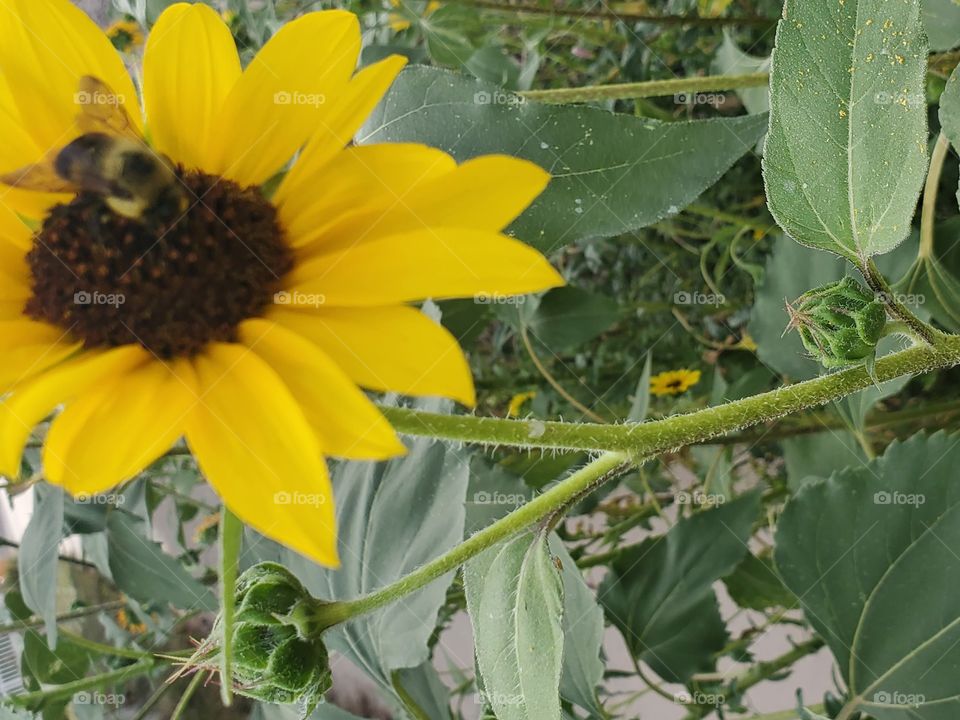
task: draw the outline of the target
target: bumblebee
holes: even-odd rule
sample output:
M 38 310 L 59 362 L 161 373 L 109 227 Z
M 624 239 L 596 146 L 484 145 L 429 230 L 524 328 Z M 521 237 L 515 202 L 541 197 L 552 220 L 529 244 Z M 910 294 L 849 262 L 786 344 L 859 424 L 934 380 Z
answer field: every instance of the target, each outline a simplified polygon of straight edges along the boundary
M 102 196 L 106 205 L 118 215 L 142 222 L 174 220 L 188 208 L 187 194 L 170 159 L 151 150 L 137 130 L 119 97 L 102 81 L 89 75 L 81 78 L 75 98 L 80 107 L 75 122 L 79 135 L 64 147 L 50 154 L 40 162 L 0 176 L 0 183 L 24 190 L 55 193 L 89 192 Z

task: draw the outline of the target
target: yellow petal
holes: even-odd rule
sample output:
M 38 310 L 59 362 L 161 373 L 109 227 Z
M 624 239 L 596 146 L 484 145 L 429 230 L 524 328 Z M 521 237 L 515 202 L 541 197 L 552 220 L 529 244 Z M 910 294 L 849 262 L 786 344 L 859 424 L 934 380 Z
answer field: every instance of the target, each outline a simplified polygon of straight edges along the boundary
M 18 299 L 25 300 L 30 294 L 30 275 L 26 260 L 26 253 L 20 245 L 0 237 L 0 299 L 9 300 Z
M 11 246 L 4 249 L 4 258 L 11 257 L 5 253 L 11 252 L 11 247 L 19 251 L 21 256 L 25 256 L 32 244 L 33 232 L 14 209 L 6 202 L 7 198 L 2 185 L 0 185 L 0 245 Z
M 107 83 L 122 101 L 139 127 L 141 122 L 136 91 L 119 55 L 106 36 L 94 22 L 68 0 L 6 0 L 0 4 L 0 67 L 9 85 L 26 130 L 43 152 L 62 147 L 74 136 L 73 123 L 78 111 L 77 94 L 81 77 L 91 75 Z
M 81 396 L 69 405 L 52 423 L 44 445 L 43 465 L 46 479 L 65 488 L 74 495 L 101 493 L 137 475 L 170 448 L 181 435 L 186 416 L 198 400 L 192 370 L 186 362 L 178 363 L 179 371 L 160 362 L 152 362 L 121 374 L 107 378 L 94 390 Z
M 229 508 L 243 521 L 263 534 L 325 565 L 337 566 L 336 521 L 331 487 L 318 442 L 303 412 L 281 379 L 267 364 L 248 349 L 238 345 L 215 344 L 194 361 L 202 398 L 187 420 L 186 435 L 201 470 Z
M 0 364 L 0 393 L 8 391 L 11 387 L 26 380 L 62 360 L 80 348 L 80 343 L 71 342 L 64 331 L 56 327 L 24 318 L 12 320 L 0 320 L 0 356 L 3 360 Z
M 325 175 L 324 167 L 347 145 L 375 107 L 406 63 L 404 56 L 391 56 L 358 71 L 337 99 L 319 108 L 318 125 L 296 162 L 279 187 L 275 196 L 276 201 L 280 203 L 300 197 L 311 198 L 316 195 L 317 182 Z
M 523 243 L 493 232 L 454 228 L 433 228 L 359 244 L 346 250 L 320 256 L 302 264 L 293 271 L 290 280 L 292 303 L 298 304 L 298 297 L 321 298 L 327 306 L 368 306 L 396 304 L 428 298 L 439 299 L 476 296 L 497 297 L 529 293 L 563 285 L 563 280 L 540 253 Z
M 4 138 L 0 145 L 0 172 L 4 173 L 18 170 L 39 161 L 46 153 L 37 143 L 27 130 L 29 123 L 24 122 L 5 78 L 0 74 L 0 138 Z M 11 218 L 22 224 L 16 216 L 17 212 L 35 219 L 43 217 L 52 205 L 70 198 L 66 196 L 21 190 L 0 184 L 0 232 L 6 234 Z
M 13 477 L 19 474 L 20 460 L 24 446 L 33 428 L 60 404 L 69 402 L 82 393 L 96 387 L 107 378 L 149 361 L 150 357 L 140 346 L 129 345 L 106 351 L 84 353 L 75 359 L 67 361 L 18 387 L 0 405 L 0 473 Z
M 144 102 L 152 143 L 157 150 L 190 168 L 205 168 L 209 149 L 223 129 L 216 125 L 216 120 L 226 98 L 241 74 L 240 62 L 234 40 L 228 28 L 214 10 L 203 4 L 178 3 L 166 9 L 152 29 L 146 45 L 143 64 Z
M 316 344 L 345 371 L 354 382 L 372 390 L 391 391 L 414 396 L 439 396 L 456 400 L 471 408 L 475 403 L 475 394 L 470 369 L 456 339 L 444 328 L 416 309 L 402 306 L 369 308 L 323 308 L 312 312 L 275 307 L 269 315 L 270 319 L 292 330 Z
M 23 315 L 24 303 L 22 299 L 12 300 L 6 300 L 0 299 L 0 321 L 10 321 L 23 319 Z
M 338 218 L 327 226 L 320 226 L 313 236 L 317 238 L 317 252 L 323 252 L 348 247 L 360 240 L 366 242 L 382 237 L 435 227 L 460 227 L 481 230 L 500 231 L 516 218 L 544 189 L 551 176 L 534 163 L 507 156 L 489 155 L 470 160 L 442 175 L 420 182 L 413 176 L 410 188 L 403 181 L 392 185 L 370 186 L 366 195 L 375 194 L 383 197 L 382 207 Z M 355 195 L 351 202 L 356 205 L 360 195 Z
M 359 22 L 354 14 L 340 10 L 309 13 L 283 26 L 258 53 L 226 98 L 217 123 L 219 131 L 210 149 L 211 171 L 245 185 L 258 185 L 270 178 L 303 146 L 314 131 L 324 105 L 338 100 L 355 67 L 360 48 Z
M 298 402 L 320 442 L 320 449 L 324 454 L 353 459 L 380 460 L 407 452 L 389 423 L 351 379 L 318 347 L 295 333 L 266 320 L 249 320 L 240 327 L 240 340 L 273 368 L 282 379 Z
M 325 237 L 327 228 L 334 226 L 355 214 L 366 217 L 373 213 L 382 216 L 390 205 L 401 204 L 422 185 L 447 175 L 456 168 L 454 160 L 442 151 L 422 145 L 398 143 L 353 147 L 343 150 L 297 191 L 279 202 L 279 215 L 292 245 L 301 246 L 318 237 Z

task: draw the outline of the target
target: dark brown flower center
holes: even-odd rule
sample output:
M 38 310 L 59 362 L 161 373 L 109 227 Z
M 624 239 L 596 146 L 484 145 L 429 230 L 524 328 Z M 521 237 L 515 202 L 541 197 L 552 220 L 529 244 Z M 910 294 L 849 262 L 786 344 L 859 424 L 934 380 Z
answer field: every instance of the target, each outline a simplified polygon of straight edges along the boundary
M 293 267 L 293 258 L 277 219 L 275 208 L 256 188 L 245 188 L 219 177 L 193 172 L 180 174 L 189 198 L 189 208 L 175 218 L 159 219 L 147 213 L 143 219 L 129 219 L 111 210 L 101 195 L 83 192 L 68 203 L 54 207 L 44 221 L 28 256 L 33 292 L 25 307 L 27 316 L 57 325 L 90 348 L 138 343 L 161 358 L 192 356 L 214 341 L 235 341 L 239 323 L 262 313 L 282 286 L 282 278 Z

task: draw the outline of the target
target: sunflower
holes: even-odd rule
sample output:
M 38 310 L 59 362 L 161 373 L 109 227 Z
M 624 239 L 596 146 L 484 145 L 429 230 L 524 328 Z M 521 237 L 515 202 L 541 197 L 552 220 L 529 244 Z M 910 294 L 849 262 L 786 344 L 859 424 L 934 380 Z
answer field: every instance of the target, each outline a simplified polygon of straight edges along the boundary
M 697 370 L 680 369 L 680 370 L 665 371 L 651 378 L 650 383 L 650 392 L 656 396 L 673 395 L 682 393 L 698 383 L 701 377 L 701 372 Z
M 115 212 L 114 198 L 89 190 L 53 193 L 4 186 L 0 206 L 0 473 L 16 477 L 32 429 L 60 407 L 46 434 L 41 458 L 46 479 L 77 496 L 103 492 L 138 474 L 183 438 L 225 505 L 251 527 L 323 564 L 337 565 L 335 515 L 325 456 L 378 461 L 405 451 L 391 427 L 362 389 L 447 397 L 472 407 L 475 388 L 456 339 L 412 305 L 423 299 L 531 293 L 563 282 L 540 253 L 500 233 L 545 187 L 549 176 L 530 162 L 488 155 L 459 164 L 439 150 L 413 144 L 351 145 L 350 140 L 405 64 L 394 56 L 355 72 L 362 37 L 356 17 L 344 11 L 311 12 L 283 26 L 243 70 L 230 32 L 215 11 L 201 4 L 174 4 L 159 17 L 145 44 L 140 94 L 108 37 L 68 0 L 9 0 L 0 7 L 0 171 L 8 173 L 40 163 L 84 135 L 78 119 L 78 88 L 90 77 L 111 93 L 94 101 L 121 115 L 173 169 L 186 202 L 176 216 L 156 222 Z
M 132 50 L 141 46 L 144 41 L 143 33 L 138 23 L 132 19 L 126 18 L 117 21 L 110 25 L 105 31 L 108 37 L 116 48 L 121 51 L 125 51 Z

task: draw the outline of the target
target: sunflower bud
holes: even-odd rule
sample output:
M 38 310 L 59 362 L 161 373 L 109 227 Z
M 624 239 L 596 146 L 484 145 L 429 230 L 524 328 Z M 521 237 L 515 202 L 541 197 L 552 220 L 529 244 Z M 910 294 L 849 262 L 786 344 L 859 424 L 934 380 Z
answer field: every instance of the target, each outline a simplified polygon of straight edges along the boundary
M 787 305 L 791 320 L 788 329 L 796 328 L 808 353 L 826 367 L 833 368 L 855 364 L 870 359 L 875 355 L 877 343 L 883 335 L 886 324 L 885 306 L 852 277 L 845 277 L 840 281 L 820 287 L 802 295 L 793 305 Z
M 238 693 L 270 703 L 286 703 L 301 702 L 308 708 L 315 706 L 330 687 L 331 679 L 327 651 L 320 637 L 321 626 L 317 620 L 318 611 L 325 603 L 311 596 L 296 577 L 282 566 L 274 563 L 261 563 L 245 571 L 237 580 L 235 621 L 233 627 L 233 657 L 234 683 Z

